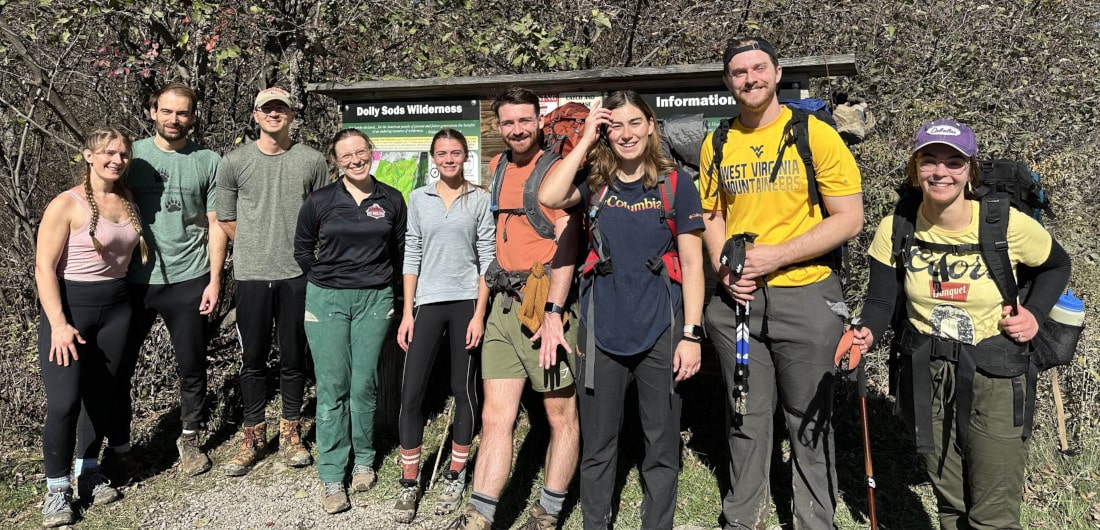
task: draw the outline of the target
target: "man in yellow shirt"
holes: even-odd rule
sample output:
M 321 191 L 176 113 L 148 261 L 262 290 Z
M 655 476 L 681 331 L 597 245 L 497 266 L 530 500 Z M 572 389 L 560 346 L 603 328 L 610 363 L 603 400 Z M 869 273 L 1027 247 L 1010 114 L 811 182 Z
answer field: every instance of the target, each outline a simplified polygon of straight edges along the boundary
M 720 283 L 707 309 L 705 320 L 721 363 L 732 411 L 734 403 L 737 305 L 752 302 L 747 319 L 749 360 L 744 412 L 736 414 L 728 431 L 730 487 L 723 500 L 724 528 L 761 528 L 768 516 L 768 484 L 773 438 L 772 420 L 777 402 L 781 404 L 792 447 L 793 512 L 796 527 L 820 529 L 835 528 L 833 521 L 837 490 L 831 416 L 833 393 L 833 356 L 847 313 L 839 280 L 827 262 L 830 254 L 862 229 L 863 217 L 860 174 L 857 165 L 838 134 L 827 124 L 809 115 L 806 129 L 821 204 L 811 201 L 807 168 L 792 146 L 779 161 L 776 156 L 789 134 L 792 110 L 778 103 L 777 89 L 782 73 L 774 48 L 762 38 L 732 40 L 724 54 L 724 82 L 737 102 L 740 115 L 730 126 L 717 165 L 711 136 L 702 143 L 700 188 L 705 224 L 704 240 Z M 718 261 L 728 237 L 744 233 L 758 234 L 753 247 L 747 250 L 740 275 Z

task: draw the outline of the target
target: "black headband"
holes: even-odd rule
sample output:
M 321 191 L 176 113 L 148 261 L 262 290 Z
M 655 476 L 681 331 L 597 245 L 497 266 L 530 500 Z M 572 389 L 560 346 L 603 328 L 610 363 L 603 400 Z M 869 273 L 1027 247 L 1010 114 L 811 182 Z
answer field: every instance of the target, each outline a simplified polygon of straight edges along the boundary
M 762 51 L 769 55 L 773 61 L 778 62 L 778 58 L 774 48 L 769 42 L 762 38 L 754 37 L 755 38 L 733 40 L 726 49 L 723 56 L 723 66 L 725 67 L 733 57 L 741 53 L 757 50 Z M 753 41 L 747 44 L 738 45 L 739 42 Z

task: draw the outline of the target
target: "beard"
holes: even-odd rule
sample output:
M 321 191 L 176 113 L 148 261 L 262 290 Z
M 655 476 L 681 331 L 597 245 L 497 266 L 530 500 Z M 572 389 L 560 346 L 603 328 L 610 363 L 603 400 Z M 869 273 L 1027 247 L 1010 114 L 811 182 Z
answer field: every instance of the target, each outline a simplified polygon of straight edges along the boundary
M 517 140 L 513 140 L 507 137 L 503 138 L 505 145 L 514 153 L 518 155 L 522 155 L 530 153 L 540 148 L 538 140 L 539 131 L 537 129 L 533 134 L 525 138 Z
M 744 109 L 755 110 L 766 108 L 776 96 L 776 86 L 772 83 L 762 91 L 755 91 L 750 94 L 739 92 L 734 92 L 734 98 L 738 105 Z
M 168 127 L 158 122 L 155 127 L 158 134 L 160 136 L 166 140 L 173 141 L 182 139 L 186 137 L 191 127 L 190 125 L 185 126 L 179 125 L 175 126 L 175 132 L 168 130 Z

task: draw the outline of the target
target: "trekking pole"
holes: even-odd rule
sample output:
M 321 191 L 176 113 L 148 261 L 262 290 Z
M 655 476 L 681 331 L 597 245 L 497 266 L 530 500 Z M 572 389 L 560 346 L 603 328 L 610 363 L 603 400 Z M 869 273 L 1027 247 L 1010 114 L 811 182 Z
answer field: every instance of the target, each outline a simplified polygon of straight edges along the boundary
M 448 399 L 447 407 L 447 422 L 444 428 L 441 438 L 440 446 L 435 459 L 431 479 L 428 484 L 429 487 L 435 484 L 437 474 L 442 454 L 444 450 L 450 428 L 453 422 L 455 401 L 453 396 Z
M 867 488 L 869 521 L 871 530 L 877 530 L 877 517 L 875 501 L 876 482 L 874 478 L 869 430 L 869 415 L 867 409 L 867 381 L 865 367 L 861 360 L 862 352 L 859 346 L 854 344 L 854 332 L 862 327 L 859 317 L 857 317 L 852 319 L 848 329 L 842 336 L 837 348 L 834 360 L 836 372 L 845 376 L 855 373 L 858 389 L 864 459 L 865 477 Z M 847 369 L 842 368 L 844 356 L 848 357 Z
M 743 417 L 747 412 L 747 396 L 749 389 L 748 381 L 749 371 L 749 317 L 750 303 L 746 302 L 735 306 L 736 322 L 736 340 L 735 345 L 736 359 L 732 392 L 734 400 L 734 424 L 739 427 L 743 421 Z M 731 273 L 741 275 L 744 269 L 747 250 L 751 249 L 756 236 L 753 232 L 733 235 L 724 246 L 720 259 L 720 264 L 729 266 Z
M 861 417 L 863 450 L 865 455 L 864 463 L 867 488 L 870 529 L 877 530 L 877 520 L 875 499 L 876 485 L 873 469 L 869 430 L 869 417 L 867 407 L 867 384 L 865 368 L 862 364 L 857 368 L 857 375 Z

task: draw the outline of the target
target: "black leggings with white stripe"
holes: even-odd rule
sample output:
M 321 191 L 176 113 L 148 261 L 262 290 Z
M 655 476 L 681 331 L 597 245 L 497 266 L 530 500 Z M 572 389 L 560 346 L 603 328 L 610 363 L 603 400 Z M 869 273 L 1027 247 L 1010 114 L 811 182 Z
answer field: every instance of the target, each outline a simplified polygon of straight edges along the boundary
M 474 299 L 419 305 L 414 314 L 413 338 L 406 356 L 403 373 L 399 422 L 400 446 L 407 449 L 419 447 L 423 441 L 424 421 L 422 408 L 431 372 L 445 329 L 450 342 L 451 388 L 456 401 L 453 426 L 453 442 L 460 445 L 468 445 L 472 442 L 478 405 L 479 362 L 473 352 L 465 348 L 467 326 L 473 316 L 476 304 Z

